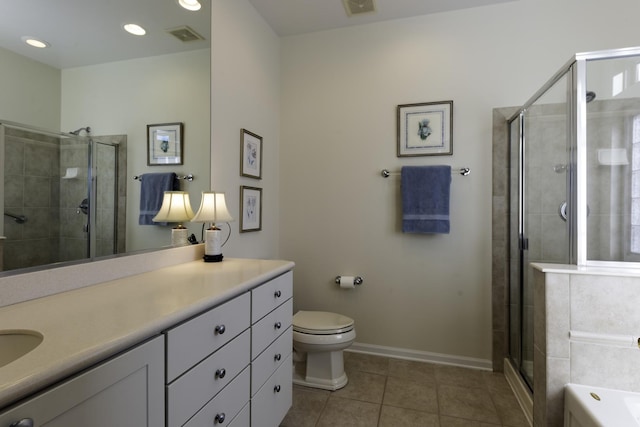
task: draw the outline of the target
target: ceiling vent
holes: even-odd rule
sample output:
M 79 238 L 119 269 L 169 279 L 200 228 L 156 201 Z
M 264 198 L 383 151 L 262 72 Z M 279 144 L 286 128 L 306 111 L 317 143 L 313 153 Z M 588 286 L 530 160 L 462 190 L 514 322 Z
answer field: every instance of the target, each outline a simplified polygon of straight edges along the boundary
M 363 14 L 375 12 L 375 4 L 374 0 L 343 0 L 343 2 L 347 15 L 350 16 Z
M 187 42 L 199 40 L 204 40 L 204 37 L 203 37 L 188 26 L 184 26 L 165 30 L 170 34 L 177 38 L 183 42 Z

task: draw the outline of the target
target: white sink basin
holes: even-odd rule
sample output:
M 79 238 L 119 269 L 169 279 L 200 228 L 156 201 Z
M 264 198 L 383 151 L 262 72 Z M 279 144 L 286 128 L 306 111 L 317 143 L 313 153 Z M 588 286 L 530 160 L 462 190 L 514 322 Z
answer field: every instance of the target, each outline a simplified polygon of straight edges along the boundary
M 0 331 L 0 368 L 16 360 L 25 355 L 37 347 L 43 340 L 43 336 L 35 331 L 27 331 L 23 330 L 11 331 Z

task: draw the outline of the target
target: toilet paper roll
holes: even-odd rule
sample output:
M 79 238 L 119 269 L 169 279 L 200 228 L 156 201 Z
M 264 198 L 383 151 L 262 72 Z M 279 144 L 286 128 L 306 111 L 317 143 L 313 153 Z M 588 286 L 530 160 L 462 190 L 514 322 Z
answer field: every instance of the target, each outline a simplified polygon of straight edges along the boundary
M 341 276 L 339 286 L 344 289 L 351 289 L 355 288 L 355 277 L 353 276 Z

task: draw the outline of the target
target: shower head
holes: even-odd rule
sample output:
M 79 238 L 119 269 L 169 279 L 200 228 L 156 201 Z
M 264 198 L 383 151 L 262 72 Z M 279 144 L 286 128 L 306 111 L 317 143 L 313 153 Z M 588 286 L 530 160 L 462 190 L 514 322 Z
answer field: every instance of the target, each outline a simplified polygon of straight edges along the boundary
M 586 94 L 586 102 L 588 103 L 592 101 L 596 98 L 596 93 L 592 91 L 587 91 Z
M 69 132 L 69 133 L 77 136 L 81 133 L 80 132 L 84 130 L 88 135 L 91 131 L 91 129 L 88 125 L 87 127 L 83 127 L 78 129 L 74 131 Z

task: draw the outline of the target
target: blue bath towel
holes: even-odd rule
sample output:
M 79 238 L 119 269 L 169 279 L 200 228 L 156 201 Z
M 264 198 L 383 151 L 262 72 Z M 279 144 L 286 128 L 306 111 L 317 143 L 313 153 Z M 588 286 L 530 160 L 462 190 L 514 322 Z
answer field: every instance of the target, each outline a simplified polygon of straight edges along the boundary
M 402 214 L 402 232 L 407 233 L 437 233 L 448 234 L 450 230 L 449 206 L 450 198 L 451 166 L 410 166 L 401 168 Z
M 161 208 L 164 195 L 164 191 L 174 191 L 179 190 L 179 185 L 175 173 L 148 173 L 140 176 L 141 186 L 140 204 L 139 225 L 167 225 L 167 223 L 153 222 L 152 220 Z

